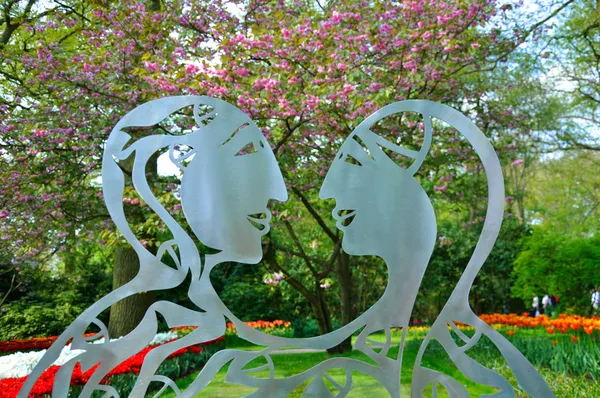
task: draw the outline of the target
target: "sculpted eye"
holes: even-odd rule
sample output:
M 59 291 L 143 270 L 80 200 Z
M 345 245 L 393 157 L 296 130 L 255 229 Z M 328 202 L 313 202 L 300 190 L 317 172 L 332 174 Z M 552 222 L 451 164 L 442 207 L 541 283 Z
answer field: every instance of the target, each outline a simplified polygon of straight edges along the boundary
M 364 166 L 359 161 L 349 154 L 347 154 L 345 160 L 346 163 L 348 163 L 359 166 Z
M 374 159 L 373 155 L 369 149 L 368 148 L 368 147 L 358 135 L 354 135 L 352 138 L 362 149 L 370 159 Z
M 257 148 L 256 147 L 253 142 L 250 142 L 237 152 L 235 156 L 242 156 L 247 155 L 258 152 Z
M 242 130 L 246 127 L 249 126 L 249 123 L 244 123 L 233 132 L 228 138 L 228 139 L 218 146 L 220 147 L 224 146 L 231 142 L 236 135 Z
M 344 153 L 339 157 L 344 159 L 345 162 L 358 166 L 365 166 L 365 165 L 375 161 L 373 155 L 369 149 L 367 145 L 358 135 L 353 135 L 352 139 L 348 140 L 344 147 Z

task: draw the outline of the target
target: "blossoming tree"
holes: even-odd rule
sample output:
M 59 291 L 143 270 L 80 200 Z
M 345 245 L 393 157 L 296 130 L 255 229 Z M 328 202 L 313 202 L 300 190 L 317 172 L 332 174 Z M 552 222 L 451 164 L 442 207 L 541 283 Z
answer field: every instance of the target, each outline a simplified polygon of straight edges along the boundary
M 116 237 L 103 204 L 98 177 L 103 143 L 119 118 L 138 104 L 166 95 L 195 94 L 220 97 L 242 108 L 265 130 L 283 171 L 292 199 L 276 209 L 279 217 L 265 247 L 265 265 L 308 299 L 322 334 L 332 330 L 331 311 L 325 292 L 333 275 L 338 281 L 343 324 L 353 319 L 353 260 L 340 250 L 340 237 L 326 213 L 329 204 L 317 202 L 317 191 L 337 148 L 363 118 L 379 108 L 397 100 L 420 98 L 442 101 L 467 111 L 484 123 L 493 139 L 508 145 L 503 138 L 520 127 L 524 117 L 505 109 L 488 109 L 481 105 L 482 83 L 474 84 L 472 76 L 495 68 L 531 31 L 502 29 L 503 12 L 494 1 L 453 2 L 416 0 L 411 2 L 367 1 L 198 1 L 26 1 L 12 0 L 4 7 L 0 51 L 0 162 L 0 238 L 11 246 L 14 267 L 39 264 L 54 255 L 63 256 L 84 240 L 102 240 L 115 244 L 115 287 L 125 282 L 137 273 L 136 255 Z M 475 154 L 450 129 L 440 126 L 433 149 L 438 151 L 421 175 L 423 186 L 434 195 L 457 197 L 469 181 L 467 173 L 477 169 Z M 125 199 L 128 216 L 136 223 L 135 232 L 152 248 L 164 237 L 157 218 L 140 203 L 131 190 Z M 177 178 L 157 176 L 155 167 L 148 170 L 156 196 L 184 221 L 176 198 Z M 135 316 L 116 317 L 110 328 L 119 336 L 135 327 L 152 296 L 134 298 L 115 313 L 126 310 Z M 402 120 L 405 130 L 391 129 L 393 138 L 418 144 L 420 121 Z M 466 192 L 476 200 L 481 196 L 476 189 Z M 132 165 L 126 161 L 120 164 L 126 174 Z M 165 125 L 158 127 L 163 133 L 173 127 Z M 449 166 L 453 160 L 462 162 L 460 167 Z M 498 127 L 509 121 L 510 128 Z

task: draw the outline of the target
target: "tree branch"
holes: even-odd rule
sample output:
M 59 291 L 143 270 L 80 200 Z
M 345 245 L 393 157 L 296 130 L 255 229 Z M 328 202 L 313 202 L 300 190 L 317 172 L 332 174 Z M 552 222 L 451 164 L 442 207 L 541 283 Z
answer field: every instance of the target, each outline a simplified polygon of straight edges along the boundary
M 342 239 L 338 239 L 337 243 L 335 245 L 331 256 L 327 261 L 325 264 L 325 269 L 320 272 L 319 272 L 318 276 L 319 280 L 323 279 L 324 278 L 330 273 L 340 253 L 342 243 Z
M 277 153 L 285 143 L 301 125 L 305 123 L 305 121 L 301 120 L 294 126 L 290 126 L 288 118 L 284 120 L 286 125 L 287 131 L 283 138 L 279 141 L 273 150 L 274 154 L 278 154 Z
M 333 242 L 337 243 L 339 239 L 331 230 L 325 223 L 319 215 L 312 206 L 308 200 L 296 187 L 292 187 L 292 190 L 299 198 L 309 212 L 323 230 L 330 238 Z
M 312 264 L 309 257 L 306 254 L 302 246 L 302 245 L 294 231 L 293 228 L 288 220 L 283 220 L 284 224 L 287 230 L 299 251 L 300 256 L 304 261 L 306 265 L 309 269 L 313 276 L 317 277 L 318 273 Z
M 280 245 L 274 242 L 271 242 L 272 247 L 278 250 L 280 250 L 292 256 L 298 257 L 302 258 L 302 253 L 292 250 L 282 245 Z M 327 265 L 327 263 L 320 259 L 310 256 L 305 256 L 308 257 L 311 262 L 325 266 Z
M 297 279 L 289 274 L 276 260 L 274 255 L 270 253 L 270 243 L 268 243 L 266 247 L 263 251 L 264 255 L 263 257 L 265 261 L 269 264 L 274 271 L 283 273 L 285 276 L 285 281 L 287 282 L 300 293 L 305 297 L 313 304 L 318 303 L 317 297 L 309 290 Z
M 12 291 L 20 286 L 22 282 L 19 282 L 15 287 L 14 284 L 16 274 L 13 274 L 11 281 L 11 283 L 6 293 L 0 302 L 0 307 L 2 307 L 2 306 L 7 299 L 9 295 Z

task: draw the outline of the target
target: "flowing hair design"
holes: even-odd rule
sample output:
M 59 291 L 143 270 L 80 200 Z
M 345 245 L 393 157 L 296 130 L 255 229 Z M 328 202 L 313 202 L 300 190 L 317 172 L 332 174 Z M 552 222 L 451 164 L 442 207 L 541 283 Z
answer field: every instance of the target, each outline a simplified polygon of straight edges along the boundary
M 149 159 L 158 151 L 169 148 L 171 161 L 178 161 L 173 155 L 174 145 L 186 145 L 196 150 L 213 151 L 244 124 L 253 123 L 242 111 L 221 100 L 209 97 L 191 96 L 158 99 L 139 106 L 124 116 L 113 129 L 106 143 L 103 159 L 102 180 L 104 199 L 111 218 L 120 232 L 135 251 L 139 259 L 139 272 L 132 280 L 102 298 L 87 309 L 63 332 L 35 367 L 19 393 L 18 397 L 27 397 L 38 378 L 58 357 L 70 341 L 70 349 L 84 351 L 62 366 L 56 375 L 52 396 L 66 396 L 75 364 L 79 362 L 83 372 L 100 363 L 80 395 L 89 397 L 94 390 L 103 390 L 110 396 L 119 396 L 112 386 L 99 384 L 104 376 L 112 369 L 126 359 L 145 348 L 155 335 L 158 327 L 156 313 L 161 313 L 170 327 L 183 326 L 203 326 L 195 332 L 177 341 L 154 349 L 147 357 L 142 372 L 144 376 L 152 368 L 156 369 L 165 357 L 180 348 L 214 339 L 223 335 L 225 328 L 224 318 L 214 313 L 193 311 L 166 301 L 156 302 L 149 308 L 140 324 L 129 334 L 111 342 L 108 329 L 98 318 L 99 314 L 124 298 L 141 292 L 174 288 L 184 281 L 189 272 L 194 280 L 200 279 L 202 268 L 201 259 L 194 241 L 160 203 L 151 191 L 145 176 L 145 170 Z M 117 162 L 128 158 L 133 152 L 135 157 L 132 173 L 133 186 L 147 204 L 159 217 L 173 235 L 173 239 L 162 243 L 155 254 L 146 249 L 132 231 L 124 213 L 123 200 L 125 185 L 125 176 Z M 154 135 L 141 138 L 127 146 L 132 137 L 123 130 L 129 127 L 148 127 L 156 125 L 175 112 L 190 106 L 194 106 L 194 118 L 198 129 L 189 134 L 180 136 Z M 165 253 L 169 253 L 178 268 L 172 268 L 161 261 Z M 91 324 L 96 325 L 101 331 L 92 336 L 84 337 L 86 331 Z M 154 380 L 167 383 L 176 388 L 175 384 L 155 375 L 150 376 L 142 385 Z M 201 116 L 200 107 L 212 107 L 211 112 Z M 90 342 L 104 336 L 104 343 L 97 345 Z
M 288 195 L 276 159 L 260 130 L 241 110 L 221 100 L 197 95 L 158 99 L 135 108 L 119 121 L 107 140 L 103 159 L 102 178 L 104 198 L 112 220 L 139 257 L 140 272 L 129 282 L 99 300 L 79 316 L 54 343 L 34 369 L 18 395 L 26 398 L 37 380 L 66 347 L 84 351 L 63 365 L 56 375 L 52 396 L 66 398 L 75 363 L 80 363 L 83 372 L 97 366 L 80 396 L 89 397 L 95 391 L 103 391 L 106 397 L 119 397 L 117 390 L 100 382 L 113 368 L 148 345 L 158 330 L 157 314 L 161 314 L 169 327 L 196 326 L 190 334 L 152 349 L 146 357 L 130 396 L 144 396 L 151 382 L 164 384 L 157 396 L 170 386 L 177 396 L 190 397 L 205 388 L 220 369 L 229 364 L 225 381 L 257 389 L 250 396 L 284 397 L 306 382 L 303 396 L 326 397 L 346 397 L 352 388 L 352 371 L 362 372 L 381 383 L 392 398 L 399 398 L 403 348 L 414 303 L 436 241 L 437 229 L 433 205 L 415 176 L 430 151 L 432 139 L 432 118 L 437 118 L 459 131 L 475 150 L 484 167 L 488 183 L 488 207 L 483 229 L 473 255 L 451 296 L 420 347 L 413 371 L 411 397 L 420 397 L 430 383 L 436 397 L 438 382 L 454 397 L 469 397 L 467 389 L 451 377 L 423 366 L 422 359 L 428 343 L 437 339 L 463 374 L 471 380 L 501 390 L 493 396 L 512 397 L 515 393 L 506 379 L 470 358 L 465 352 L 485 335 L 498 347 L 524 390 L 537 398 L 554 396 L 534 367 L 505 338 L 475 315 L 468 303 L 469 290 L 494 245 L 500 230 L 504 208 L 504 187 L 500 163 L 488 139 L 466 116 L 448 106 L 423 100 L 400 101 L 383 108 L 361 122 L 339 149 L 318 196 L 335 199 L 336 206 L 332 213 L 342 234 L 341 247 L 350 255 L 377 255 L 386 262 L 389 282 L 382 297 L 360 316 L 332 333 L 305 339 L 272 336 L 247 326 L 231 312 L 220 299 L 210 281 L 212 267 L 227 260 L 254 265 L 262 258 L 261 239 L 270 229 L 271 214 L 266 205 L 270 199 L 285 201 Z M 176 350 L 220 337 L 225 333 L 226 318 L 234 323 L 239 337 L 264 348 L 256 351 L 225 349 L 213 354 L 192 383 L 182 393 L 171 379 L 155 374 L 165 359 Z M 170 289 L 180 285 L 191 274 L 188 296 L 202 311 L 196 311 L 164 300 L 152 304 L 137 327 L 127 335 L 111 342 L 107 327 L 98 319 L 100 313 L 126 297 L 145 291 Z M 184 215 L 197 240 L 217 250 L 202 260 L 194 240 L 153 195 L 145 175 L 148 160 L 167 147 L 172 162 L 182 170 L 181 199 Z M 145 248 L 128 224 L 123 205 L 126 178 L 118 163 L 134 155 L 132 182 L 135 190 L 172 233 L 173 239 L 162 243 L 155 254 Z M 272 353 L 286 346 L 327 350 L 358 333 L 354 347 L 372 362 L 351 358 L 330 358 L 301 373 L 277 379 Z M 424 140 L 419 150 L 406 149 L 383 138 L 371 130 L 382 118 L 406 111 L 423 116 Z M 181 109 L 192 106 L 197 129 L 182 136 L 156 135 L 145 136 L 135 141 L 124 129 L 154 126 Z M 393 327 L 403 329 L 397 355 L 391 355 Z M 457 329 L 455 321 L 473 326 L 477 332 L 470 338 Z M 390 152 L 412 160 L 410 165 L 401 168 L 390 156 Z M 101 332 L 85 338 L 84 333 L 94 323 Z M 458 347 L 449 331 L 449 326 L 466 344 Z M 168 253 L 177 267 L 172 268 L 160 260 Z M 373 341 L 371 334 L 384 332 L 385 342 Z M 177 156 L 177 145 L 190 148 L 190 152 Z M 343 369 L 343 381 L 327 372 Z M 266 364 L 254 366 L 250 363 L 261 357 Z M 267 377 L 255 377 L 254 372 L 267 371 Z M 203 115 L 201 107 L 211 107 L 211 111 Z M 90 343 L 103 335 L 104 343 Z

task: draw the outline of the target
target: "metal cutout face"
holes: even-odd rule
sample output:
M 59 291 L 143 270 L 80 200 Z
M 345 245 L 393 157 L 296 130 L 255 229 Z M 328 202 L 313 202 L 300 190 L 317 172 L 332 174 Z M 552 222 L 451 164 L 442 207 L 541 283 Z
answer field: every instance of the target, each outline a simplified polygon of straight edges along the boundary
M 220 128 L 233 133 L 215 148 L 208 147 L 202 143 L 203 135 L 198 135 L 191 140 L 190 144 L 195 150 L 194 158 L 185 168 L 181 184 L 182 207 L 187 220 L 197 238 L 205 245 L 224 252 L 224 256 L 234 261 L 252 264 L 259 262 L 262 257 L 261 239 L 270 229 L 271 212 L 267 209 L 267 202 L 272 199 L 282 201 L 287 199 L 286 188 L 275 158 L 269 145 L 261 132 L 251 120 L 237 108 L 228 104 L 228 109 L 216 115 L 210 126 L 218 123 Z
M 178 396 L 189 397 L 203 390 L 221 368 L 229 364 L 225 382 L 256 388 L 251 397 L 284 397 L 307 382 L 302 397 L 345 397 L 352 391 L 352 371 L 362 372 L 380 382 L 392 397 L 399 397 L 403 347 L 414 302 L 436 241 L 436 220 L 431 202 L 414 176 L 430 150 L 432 135 L 431 117 L 442 120 L 461 132 L 481 159 L 488 178 L 488 210 L 480 240 L 456 288 L 424 340 L 413 368 L 411 397 L 419 397 L 430 384 L 436 397 L 438 383 L 453 397 L 469 397 L 466 388 L 453 378 L 421 365 L 426 347 L 434 339 L 442 345 L 458 369 L 472 381 L 498 388 L 497 397 L 514 397 L 514 389 L 503 377 L 469 357 L 466 351 L 486 335 L 499 349 L 524 391 L 537 398 L 555 396 L 532 365 L 499 333 L 479 319 L 469 307 L 468 296 L 471 285 L 490 252 L 499 233 L 504 206 L 504 189 L 500 164 L 492 146 L 482 132 L 462 114 L 442 104 L 419 100 L 401 101 L 383 108 L 363 121 L 341 147 L 320 190 L 320 198 L 333 198 L 337 203 L 332 215 L 343 234 L 342 248 L 351 255 L 376 255 L 384 259 L 388 268 L 388 286 L 378 302 L 349 324 L 329 334 L 305 339 L 284 338 L 268 335 L 244 325 L 221 301 L 210 282 L 210 270 L 226 260 L 252 264 L 261 261 L 261 237 L 269 231 L 271 216 L 266 204 L 271 200 L 286 201 L 287 191 L 275 158 L 261 131 L 242 111 L 223 101 L 205 96 L 167 97 L 139 106 L 121 119 L 107 141 L 103 163 L 103 187 L 106 204 L 113 221 L 140 258 L 140 271 L 132 281 L 108 294 L 85 311 L 63 333 L 36 366 L 18 396 L 26 398 L 37 380 L 72 339 L 71 348 L 83 351 L 61 367 L 56 376 L 53 392 L 54 397 L 66 397 L 75 363 L 80 362 L 83 372 L 98 365 L 79 396 L 88 397 L 101 390 L 106 398 L 120 396 L 114 388 L 100 383 L 109 371 L 147 346 L 157 332 L 159 313 L 170 326 L 198 326 L 191 334 L 155 348 L 148 354 L 130 396 L 143 397 L 152 381 L 164 384 L 159 393 L 170 387 Z M 190 386 L 182 393 L 171 379 L 155 374 L 167 356 L 184 347 L 212 340 L 224 334 L 226 318 L 235 324 L 239 337 L 266 348 L 259 351 L 221 350 L 212 356 Z M 168 289 L 180 285 L 189 273 L 192 279 L 188 296 L 203 312 L 164 301 L 154 302 L 136 329 L 114 342 L 97 315 L 122 299 L 142 291 Z M 182 171 L 181 198 L 184 215 L 195 236 L 206 245 L 218 250 L 202 262 L 194 241 L 153 196 L 145 176 L 146 165 L 152 154 L 168 148 L 171 159 Z M 124 175 L 117 162 L 134 154 L 132 180 L 136 191 L 172 232 L 173 239 L 162 244 L 155 255 L 144 248 L 130 228 L 123 209 Z M 329 349 L 358 332 L 354 348 L 364 353 L 374 364 L 351 358 L 331 358 L 302 373 L 284 378 L 276 377 L 271 354 L 283 346 Z M 424 118 L 424 141 L 418 152 L 389 142 L 372 131 L 374 125 L 387 116 L 402 112 L 416 112 Z M 193 106 L 197 129 L 184 136 L 157 135 L 144 137 L 128 145 L 131 137 L 122 130 L 127 127 L 153 126 L 186 106 Z M 392 328 L 401 328 L 402 335 L 397 356 L 390 356 Z M 472 326 L 477 330 L 472 339 L 458 331 L 455 320 Z M 411 159 L 411 164 L 403 168 L 387 154 L 394 153 Z M 165 252 L 170 254 L 177 265 L 176 270 L 160 262 Z M 94 337 L 83 337 L 91 323 L 102 330 Z M 385 332 L 386 343 L 372 342 L 370 334 Z M 448 328 L 454 329 L 464 343 L 456 344 Z M 334 378 L 329 371 L 340 368 L 345 376 Z M 265 365 L 250 367 L 250 363 L 261 357 Z M 104 336 L 106 342 L 92 345 L 91 339 Z M 253 376 L 258 370 L 268 370 L 269 377 Z M 201 117 L 199 108 L 207 106 L 213 110 Z M 175 146 L 185 146 L 190 152 L 180 154 Z

